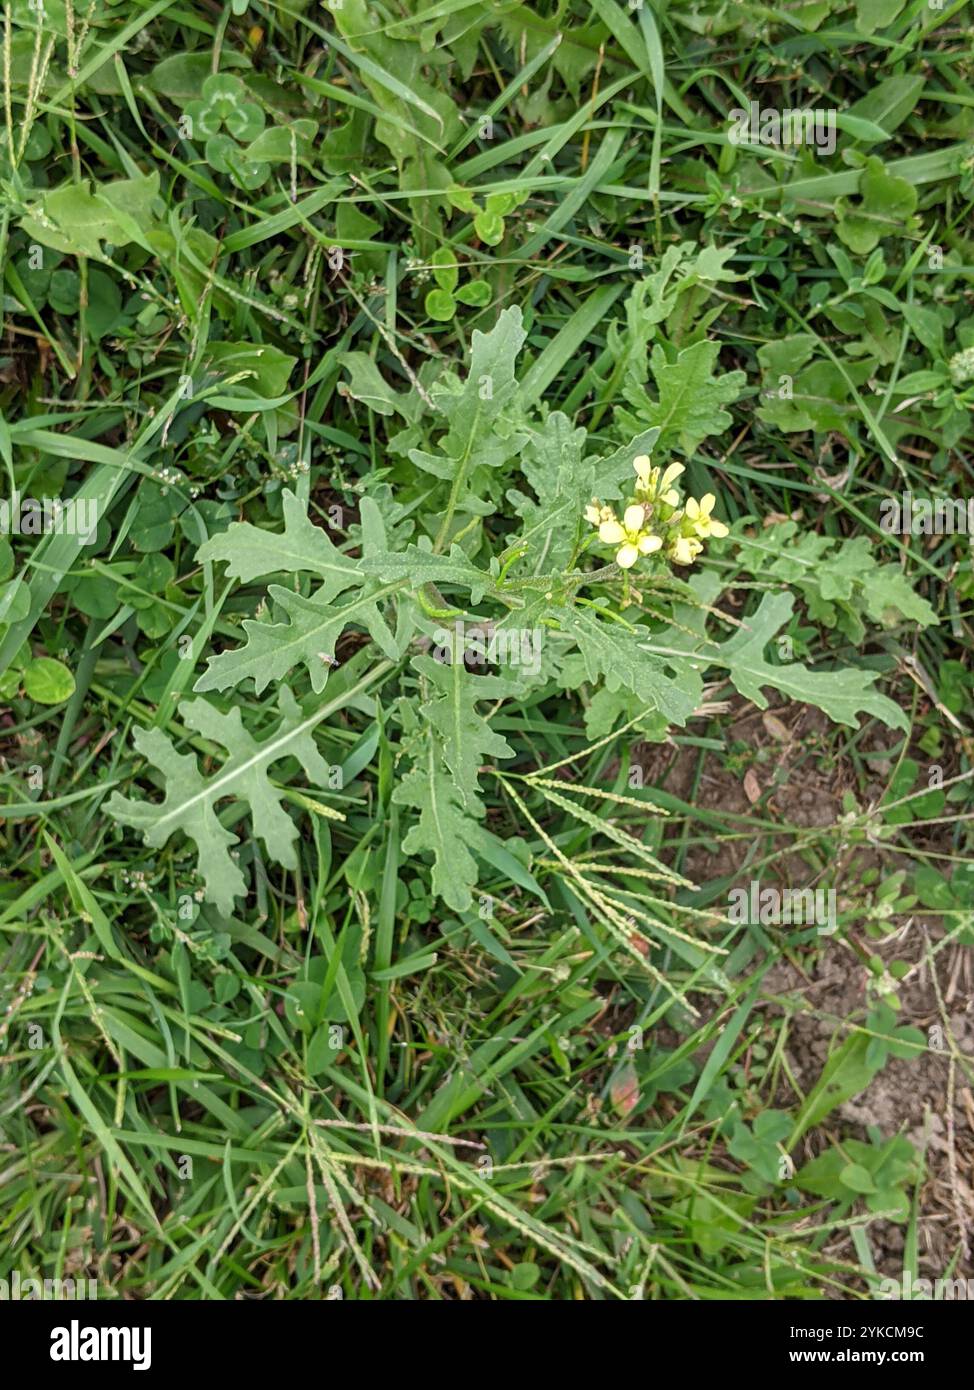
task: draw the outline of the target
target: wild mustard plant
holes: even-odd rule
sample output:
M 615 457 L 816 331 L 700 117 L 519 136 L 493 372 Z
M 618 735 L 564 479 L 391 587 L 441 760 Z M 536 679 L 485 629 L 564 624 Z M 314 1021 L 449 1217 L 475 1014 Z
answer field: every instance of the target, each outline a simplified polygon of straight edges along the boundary
M 707 670 L 718 669 L 739 693 L 764 709 L 766 686 L 815 705 L 854 728 L 862 711 L 902 729 L 904 712 L 874 687 L 878 673 L 860 670 L 818 671 L 766 659 L 766 652 L 793 615 L 792 595 L 768 591 L 732 636 L 724 638 L 715 605 L 726 583 L 720 573 L 704 568 L 662 596 L 656 610 L 680 638 L 661 642 L 629 607 L 629 576 L 639 559 L 658 556 L 658 574 L 693 564 L 709 538 L 727 536 L 712 494 L 683 500 L 677 485 L 685 466 L 649 461 L 659 431 L 643 430 L 627 450 L 593 455 L 563 413 L 548 413 L 543 431 L 520 399 L 515 363 L 526 336 L 519 309 L 510 306 L 486 335 L 474 330 L 467 378 L 433 387 L 426 430 L 428 450 L 411 449 L 409 462 L 441 483 L 440 499 L 425 530 L 411 538 L 381 492 L 360 496 L 358 531 L 339 546 L 312 519 L 296 491 L 283 492 L 281 533 L 241 520 L 209 537 L 196 552 L 201 565 L 226 564 L 229 578 L 266 584 L 267 603 L 257 617 L 243 619 L 241 643 L 212 654 L 181 709 L 182 723 L 228 753 L 219 773 L 204 777 L 160 729 L 136 733 L 135 748 L 165 779 L 163 802 L 112 796 L 106 809 L 120 824 L 140 830 L 157 850 L 178 830 L 195 840 L 206 899 L 226 916 L 249 890 L 240 840 L 219 821 L 216 804 L 231 795 L 252 806 L 252 835 L 284 869 L 294 866 L 298 831 L 281 805 L 280 768 L 288 758 L 321 784 L 325 774 L 312 734 L 350 700 L 385 692 L 403 714 L 395 773 L 386 794 L 402 819 L 404 857 L 431 856 L 431 891 L 456 913 L 470 910 L 484 863 L 510 853 L 487 820 L 484 783 L 487 759 L 507 759 L 517 751 L 489 722 L 498 702 L 555 679 L 564 689 L 600 686 L 602 718 L 627 721 L 651 708 L 667 724 L 683 728 L 702 704 Z M 533 496 L 512 494 L 519 525 L 498 556 L 475 530 L 488 503 L 492 473 L 515 459 Z M 504 636 L 543 633 L 543 660 L 475 674 L 466 666 L 485 623 Z M 277 686 L 279 719 L 261 741 L 211 699 L 252 684 L 255 695 Z M 615 565 L 577 568 L 583 519 L 596 530 L 587 540 L 614 548 Z M 434 657 L 444 616 L 453 619 L 450 660 Z M 348 628 L 359 630 L 354 656 L 341 656 Z M 593 491 L 617 497 L 614 505 L 591 498 Z

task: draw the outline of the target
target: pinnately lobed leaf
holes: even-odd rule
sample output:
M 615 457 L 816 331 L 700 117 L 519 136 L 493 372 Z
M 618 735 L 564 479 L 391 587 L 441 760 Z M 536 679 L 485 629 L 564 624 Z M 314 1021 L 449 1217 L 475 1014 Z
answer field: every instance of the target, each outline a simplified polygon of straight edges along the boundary
M 490 333 L 473 332 L 470 367 L 464 383 L 458 390 L 442 388 L 434 394 L 434 403 L 449 420 L 449 430 L 439 439 L 436 453 L 416 449 L 410 450 L 410 459 L 419 467 L 441 479 L 450 480 L 468 477 L 477 466 L 498 467 L 516 454 L 522 441 L 498 430 L 496 426 L 502 414 L 514 405 L 517 392 L 514 363 L 526 337 L 520 309 L 515 306 L 502 311 Z
M 105 808 L 118 823 L 143 831 L 146 845 L 160 849 L 179 830 L 197 845 L 197 868 L 204 881 L 207 899 L 225 916 L 232 914 L 234 899 L 246 895 L 247 882 L 230 849 L 241 841 L 219 823 L 216 804 L 229 799 L 249 802 L 254 834 L 261 838 L 271 859 L 289 869 L 297 866 L 294 844 L 299 832 L 282 805 L 283 793 L 269 780 L 269 768 L 286 757 L 296 758 L 310 779 L 324 783 L 329 769 L 317 750 L 311 731 L 321 716 L 304 716 L 287 687 L 282 686 L 277 697 L 281 719 L 269 737 L 260 743 L 243 727 L 239 706 L 224 714 L 204 699 L 183 702 L 179 711 L 186 726 L 228 751 L 222 769 L 208 780 L 200 773 L 195 753 L 178 754 L 171 739 L 159 729 L 135 730 L 135 748 L 165 779 L 165 796 L 161 803 L 131 799 L 114 793 Z
M 734 636 L 720 647 L 719 663 L 727 667 L 730 678 L 737 690 L 759 708 L 768 708 L 763 686 L 771 686 L 790 698 L 817 706 L 835 722 L 857 728 L 859 712 L 873 714 L 889 727 L 907 731 L 909 724 L 907 713 L 887 697 L 874 689 L 878 674 L 851 667 L 836 671 L 814 671 L 798 662 L 775 666 L 767 662 L 764 653 L 768 644 L 788 621 L 794 609 L 794 597 L 786 593 L 764 594 L 758 610 Z
M 383 585 L 370 577 L 366 564 L 373 555 L 385 555 L 385 532 L 377 506 L 369 497 L 362 500 L 364 565 L 339 551 L 321 528 L 314 527 L 294 493 L 284 492 L 284 535 L 269 533 L 247 523 L 233 523 L 226 532 L 206 542 L 198 553 L 202 561 L 225 560 L 230 574 L 245 581 L 280 573 L 311 573 L 321 581 L 309 597 L 273 584 L 267 594 L 288 621 L 246 620 L 242 625 L 248 641 L 242 646 L 210 658 L 207 669 L 194 686 L 197 691 L 224 690 L 253 678 L 256 693 L 285 678 L 298 664 L 307 667 L 315 694 L 323 691 L 338 639 L 350 623 L 364 627 L 386 655 L 395 660 L 401 655 L 400 645 L 387 624 L 380 605 L 395 592 L 395 584 Z M 357 591 L 339 603 L 334 601 L 351 588 Z
M 474 853 L 490 858 L 492 846 L 499 846 L 498 839 L 481 824 L 485 814 L 477 782 L 483 756 L 513 757 L 514 751 L 477 710 L 477 702 L 515 695 L 521 689 L 516 681 L 491 675 L 473 676 L 463 664 L 462 645 L 455 639 L 447 662 L 419 655 L 412 664 L 424 682 L 425 696 L 420 705 L 421 732 L 414 753 L 413 766 L 392 794 L 395 802 L 419 812 L 419 819 L 402 842 L 405 853 L 428 851 L 433 854 L 433 887 L 456 912 L 469 908 L 479 875 Z

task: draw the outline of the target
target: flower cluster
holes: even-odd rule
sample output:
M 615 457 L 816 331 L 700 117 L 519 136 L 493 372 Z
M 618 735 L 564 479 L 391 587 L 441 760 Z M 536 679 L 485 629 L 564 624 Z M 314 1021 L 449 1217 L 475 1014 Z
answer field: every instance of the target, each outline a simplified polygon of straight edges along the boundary
M 950 360 L 948 366 L 952 382 L 957 387 L 962 387 L 974 380 L 974 347 L 968 347 L 955 354 Z
M 633 464 L 636 475 L 635 495 L 626 506 L 620 521 L 611 507 L 601 504 L 595 498 L 585 511 L 585 518 L 598 529 L 598 537 L 602 543 L 616 547 L 616 563 L 623 569 L 631 568 L 640 556 L 662 551 L 671 562 L 681 565 L 690 565 L 703 548 L 703 540 L 711 536 L 720 537 L 728 534 L 727 526 L 711 515 L 716 500 L 713 494 L 707 494 L 699 500 L 688 498 L 681 508 L 680 494 L 672 484 L 684 471 L 683 464 L 672 464 L 665 469 L 651 466 L 649 456 L 642 455 L 635 458 Z

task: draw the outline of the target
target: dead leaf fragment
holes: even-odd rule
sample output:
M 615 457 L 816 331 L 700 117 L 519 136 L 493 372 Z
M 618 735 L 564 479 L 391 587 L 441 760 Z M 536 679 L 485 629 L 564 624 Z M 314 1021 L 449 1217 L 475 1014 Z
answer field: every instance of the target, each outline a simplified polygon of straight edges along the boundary
M 778 742 L 788 742 L 791 736 L 787 728 L 778 717 L 767 711 L 762 714 L 762 722 L 768 734 Z

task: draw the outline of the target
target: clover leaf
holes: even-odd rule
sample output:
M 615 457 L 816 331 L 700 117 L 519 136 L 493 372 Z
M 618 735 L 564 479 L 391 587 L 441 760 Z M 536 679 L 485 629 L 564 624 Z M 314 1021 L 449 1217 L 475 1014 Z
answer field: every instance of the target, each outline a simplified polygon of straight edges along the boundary
M 229 74 L 212 74 L 202 85 L 202 99 L 187 103 L 186 112 L 197 131 L 207 137 L 218 136 L 224 129 L 239 142 L 252 141 L 264 129 L 265 120 L 261 107 L 248 99 L 247 89 L 239 79 Z
M 214 169 L 227 175 L 242 189 L 254 189 L 260 187 L 269 178 L 270 166 L 263 162 L 249 159 L 244 151 L 228 136 L 220 134 L 208 139 L 205 148 L 206 159 Z

